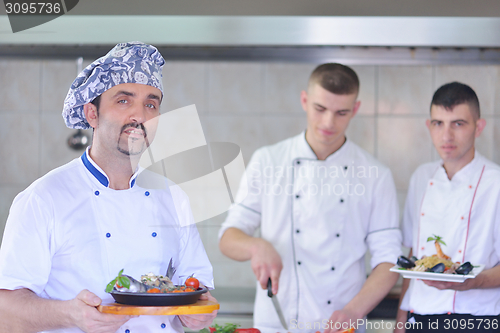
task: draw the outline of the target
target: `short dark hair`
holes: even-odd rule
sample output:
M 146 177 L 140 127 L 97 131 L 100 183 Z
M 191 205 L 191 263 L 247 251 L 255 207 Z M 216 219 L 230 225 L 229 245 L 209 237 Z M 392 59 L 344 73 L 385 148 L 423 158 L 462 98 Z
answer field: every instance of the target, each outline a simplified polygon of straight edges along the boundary
M 99 111 L 100 103 L 101 95 L 99 95 L 90 102 L 92 104 L 96 107 L 96 111 L 98 112 Z
M 309 86 L 316 83 L 320 84 L 321 87 L 332 93 L 339 95 L 345 95 L 359 92 L 359 80 L 357 74 L 350 67 L 337 63 L 326 63 L 315 68 L 310 77 L 309 82 Z
M 431 105 L 441 106 L 450 111 L 456 106 L 462 104 L 468 104 L 474 118 L 479 120 L 480 116 L 480 110 L 479 101 L 476 94 L 473 89 L 469 86 L 465 84 L 456 81 L 454 82 L 448 83 L 441 86 L 434 94 L 432 100 Z

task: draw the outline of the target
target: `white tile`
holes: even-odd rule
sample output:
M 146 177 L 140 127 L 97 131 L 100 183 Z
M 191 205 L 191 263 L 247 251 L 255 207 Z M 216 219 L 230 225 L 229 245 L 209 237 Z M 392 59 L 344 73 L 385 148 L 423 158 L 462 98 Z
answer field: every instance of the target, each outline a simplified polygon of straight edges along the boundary
M 41 62 L 36 60 L 13 60 L 1 59 L 0 64 L 0 95 L 0 112 L 38 112 L 40 101 L 40 80 Z
M 391 169 L 397 189 L 403 190 L 407 188 L 411 175 L 419 165 L 426 163 L 431 161 L 432 142 L 425 123 L 425 117 L 400 118 L 392 117 L 378 118 L 378 159 Z
M 433 93 L 432 84 L 432 66 L 379 66 L 378 83 L 378 89 L 379 93 L 378 100 L 378 114 L 395 114 L 399 115 L 410 114 L 429 114 L 429 108 Z
M 262 145 L 269 145 L 274 144 L 280 141 L 297 135 L 306 130 L 307 126 L 306 112 L 304 112 L 300 115 L 292 116 L 281 116 L 265 115 L 262 119 Z
M 162 104 L 162 111 L 165 112 L 193 104 L 195 103 L 198 113 L 207 113 L 207 90 L 208 68 L 207 63 L 203 62 L 173 61 L 168 61 L 163 68 L 163 76 L 164 96 Z
M 41 166 L 40 171 L 42 175 L 53 169 L 81 156 L 84 150 L 75 150 L 70 148 L 68 144 L 69 137 L 76 133 L 77 130 L 67 128 L 61 116 L 51 114 L 42 115 L 41 128 L 41 144 L 40 148 L 41 160 Z M 92 133 L 92 129 L 83 131 L 87 134 L 91 143 Z
M 363 66 L 360 65 L 356 66 L 350 66 L 356 73 L 360 82 L 360 89 L 358 97 L 358 100 L 362 102 L 358 113 L 360 115 L 371 115 L 375 114 L 375 109 L 376 91 L 375 87 L 376 83 L 375 72 L 376 69 L 375 66 Z
M 434 86 L 436 91 L 441 85 L 455 81 L 457 81 L 469 85 L 477 94 L 479 101 L 482 115 L 490 115 L 494 113 L 494 108 L 496 87 L 499 73 L 498 66 L 471 65 L 467 66 L 463 65 L 460 66 L 455 65 L 451 66 L 436 66 L 436 81 Z
M 249 114 L 262 113 L 264 92 L 263 85 L 263 65 L 258 63 L 231 63 L 227 62 L 215 63 L 209 63 L 208 109 L 210 113 L 225 114 Z
M 495 118 L 486 125 L 489 126 L 493 127 L 493 141 L 496 143 L 500 142 L 500 120 L 499 118 Z M 493 156 L 492 160 L 496 163 L 500 165 L 500 151 L 497 147 L 497 145 L 495 145 L 495 147 Z
M 495 87 L 494 104 L 493 109 L 494 107 L 493 113 L 496 115 L 500 115 L 500 81 L 497 76 Z M 495 66 L 496 68 L 497 73 L 500 73 L 500 66 Z
M 240 147 L 246 164 L 248 163 L 251 156 L 256 149 L 262 146 L 261 138 L 263 125 L 260 116 L 225 116 L 212 115 L 205 117 L 207 141 L 214 142 L 229 142 L 237 144 Z
M 264 100 L 265 102 L 264 109 L 267 114 L 284 113 L 291 114 L 303 113 L 300 101 L 300 94 L 302 90 L 307 90 L 309 76 L 316 66 L 315 64 L 272 63 L 265 65 L 265 79 Z
M 9 213 L 10 207 L 16 195 L 25 189 L 29 184 L 24 185 L 6 185 L 0 186 L 0 198 L 3 198 L 0 201 L 0 242 L 1 242 L 6 221 Z
M 223 262 L 212 262 L 214 277 L 215 287 L 242 287 L 240 288 L 249 287 L 255 287 L 256 279 L 254 274 L 251 268 L 250 261 L 240 262 L 227 259 Z
M 400 223 L 401 224 L 404 212 L 404 208 L 407 195 L 407 189 L 403 189 L 405 190 L 397 190 L 397 195 L 399 211 Z M 408 183 L 407 186 L 409 185 Z
M 204 236 L 202 239 L 205 249 L 209 258 L 211 262 L 223 262 L 227 259 L 222 253 L 219 248 L 218 233 L 221 227 L 215 226 L 206 226 L 201 229 L 198 225 L 198 230 L 203 229 Z
M 42 74 L 41 97 L 41 108 L 43 113 L 53 114 L 57 114 L 61 115 L 65 98 L 72 83 L 77 75 L 77 65 L 76 60 L 47 60 L 42 62 Z
M 0 114 L 0 142 L 3 142 L 0 146 L 0 171 L 0 184 L 23 184 L 30 183 L 38 177 L 39 157 L 39 114 L 28 114 L 20 112 L 17 114 Z
M 365 117 L 356 115 L 350 122 L 348 128 L 346 132 L 346 137 L 368 152 L 373 155 L 375 154 L 375 144 L 376 140 L 375 133 L 375 128 L 376 124 L 374 116 L 365 116 Z

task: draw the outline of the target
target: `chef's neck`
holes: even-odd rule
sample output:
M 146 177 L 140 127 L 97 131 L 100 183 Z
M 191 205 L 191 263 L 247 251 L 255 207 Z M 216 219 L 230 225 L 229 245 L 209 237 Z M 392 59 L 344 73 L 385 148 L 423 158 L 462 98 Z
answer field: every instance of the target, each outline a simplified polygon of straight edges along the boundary
M 130 188 L 130 180 L 138 166 L 140 155 L 136 156 L 129 156 L 121 153 L 117 155 L 113 154 L 111 156 L 93 145 L 89 150 L 89 154 L 92 159 L 105 173 L 109 181 L 108 187 L 115 190 L 124 190 Z
M 475 150 L 473 146 L 469 151 L 460 158 L 455 160 L 449 160 L 443 159 L 443 166 L 447 174 L 449 180 L 452 180 L 453 176 L 473 160 L 475 155 Z
M 309 131 L 306 131 L 305 137 L 308 144 L 315 154 L 318 160 L 324 160 L 341 148 L 346 141 L 346 137 L 343 136 L 334 142 L 326 144 L 318 140 L 315 140 L 313 136 L 308 135 Z

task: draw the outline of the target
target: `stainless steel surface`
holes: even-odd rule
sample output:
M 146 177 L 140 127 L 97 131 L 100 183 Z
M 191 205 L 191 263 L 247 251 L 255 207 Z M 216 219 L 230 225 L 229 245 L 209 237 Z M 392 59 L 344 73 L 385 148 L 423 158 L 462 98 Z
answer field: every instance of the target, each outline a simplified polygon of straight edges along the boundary
M 316 63 L 331 62 L 338 62 L 350 65 L 427 65 L 456 64 L 479 65 L 500 64 L 500 49 L 462 48 L 419 48 L 397 47 L 337 47 L 333 46 L 293 47 L 189 47 L 172 47 L 158 46 L 159 50 L 166 60 L 199 61 L 225 61 L 292 62 Z M 93 60 L 107 53 L 114 45 L 91 45 L 81 46 L 59 45 L 11 45 L 0 47 L 0 56 L 13 58 L 50 59 L 59 59 L 81 57 Z
M 340 46 L 397 46 L 420 47 L 500 47 L 500 18 L 478 17 L 358 17 L 292 16 L 127 16 L 98 15 L 91 16 L 66 15 L 41 25 L 18 33 L 12 34 L 7 16 L 0 16 L 0 44 L 87 45 L 114 44 L 118 41 L 127 40 L 142 40 L 156 45 L 175 46 L 315 46 L 321 45 Z
M 500 2 L 496 0 L 482 0 L 478 1 L 464 0 L 429 0 L 407 1 L 383 0 L 338 0 L 334 1 L 316 0 L 272 0 L 254 0 L 250 1 L 234 0 L 210 0 L 209 5 L 200 5 L 205 3 L 198 0 L 174 0 L 166 2 L 162 0 L 143 0 L 139 1 L 127 0 L 82 0 L 71 10 L 70 14 L 81 15 L 90 15 L 94 14 L 109 15 L 125 15 L 133 13 L 139 15 L 312 15 L 365 16 L 369 15 L 374 16 L 464 16 L 470 17 L 481 16 L 493 17 L 500 16 Z M 66 0 L 66 7 L 71 8 L 70 3 L 75 1 Z M 0 13 L 3 13 L 3 6 L 0 6 Z

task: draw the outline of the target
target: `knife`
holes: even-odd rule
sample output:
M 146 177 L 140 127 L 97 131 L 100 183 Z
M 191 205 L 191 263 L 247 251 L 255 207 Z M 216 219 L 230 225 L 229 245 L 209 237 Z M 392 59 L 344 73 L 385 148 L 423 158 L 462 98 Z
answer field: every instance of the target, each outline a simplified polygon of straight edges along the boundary
M 267 287 L 268 293 L 268 297 L 270 297 L 271 298 L 275 309 L 277 313 L 281 323 L 285 330 L 289 330 L 287 325 L 283 314 L 278 300 L 275 294 L 274 296 L 272 292 L 272 287 L 271 278 L 269 278 L 268 281 Z

